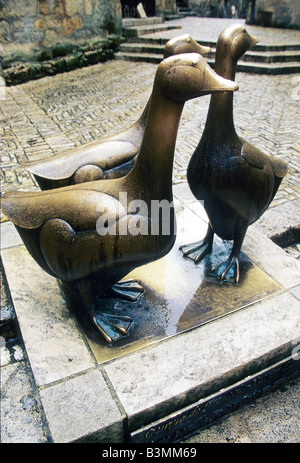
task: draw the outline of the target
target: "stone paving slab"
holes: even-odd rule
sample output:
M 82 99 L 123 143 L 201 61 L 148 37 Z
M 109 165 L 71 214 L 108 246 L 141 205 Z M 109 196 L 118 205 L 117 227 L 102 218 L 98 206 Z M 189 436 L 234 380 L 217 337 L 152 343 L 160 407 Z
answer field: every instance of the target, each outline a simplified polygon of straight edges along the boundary
M 216 42 L 219 34 L 226 27 L 234 23 L 240 24 L 240 23 L 244 24 L 246 20 L 242 19 L 225 18 L 220 20 L 219 18 L 185 17 L 179 20 L 174 20 L 168 21 L 168 24 L 173 25 L 180 25 L 181 27 L 180 33 L 188 33 L 192 35 L 195 40 L 203 41 Z M 246 27 L 250 34 L 259 38 L 259 45 L 277 45 L 284 46 L 295 45 L 299 46 L 300 40 L 300 31 L 298 30 L 256 26 L 247 24 Z M 168 40 L 178 35 L 178 31 L 174 30 L 168 30 L 166 31 L 161 31 L 160 33 L 148 34 L 145 38 L 157 37 L 161 39 Z
M 171 414 L 181 413 L 184 407 L 191 406 L 206 397 L 262 371 L 290 358 L 299 335 L 300 323 L 299 299 L 300 277 L 300 263 L 257 231 L 249 231 L 244 250 L 255 264 L 260 266 L 279 286 L 270 296 L 262 297 L 240 310 L 207 323 L 199 327 L 142 347 L 130 353 L 99 364 L 89 346 L 86 338 L 75 318 L 67 309 L 55 279 L 51 278 L 34 263 L 8 222 L 1 225 L 4 238 L 2 245 L 2 260 L 26 349 L 51 437 L 54 442 L 92 441 L 105 442 L 124 442 L 130 432 L 133 438 L 144 436 L 153 428 L 153 422 L 162 421 Z M 186 207 L 195 212 L 199 204 L 191 199 L 187 185 L 174 186 L 175 196 L 187 199 Z M 196 267 L 201 275 L 203 268 L 202 264 Z
M 100 371 L 95 370 L 79 376 L 69 378 L 65 381 L 40 391 L 41 398 L 52 437 L 55 443 L 81 442 L 91 442 L 104 443 L 110 442 L 117 443 L 124 442 L 124 427 L 122 415 L 118 407 L 107 386 L 104 378 Z
M 44 385 L 60 379 L 64 375 L 69 376 L 91 368 L 93 364 L 93 360 L 86 349 L 85 343 L 74 319 L 61 301 L 62 298 L 57 297 L 60 293 L 56 280 L 46 274 L 37 280 L 37 275 L 40 275 L 40 269 L 33 259 L 28 259 L 28 253 L 25 246 L 2 250 L 2 255 L 5 271 L 14 275 L 9 280 L 9 287 L 12 295 L 17 294 L 18 300 L 22 301 L 18 311 L 18 320 L 24 338 L 29 339 L 26 343 L 26 349 L 30 359 L 36 382 L 38 386 Z M 48 300 L 47 304 L 41 306 L 41 298 L 43 294 L 43 301 Z
M 23 353 L 23 357 L 13 362 L 4 363 L 3 347 L 1 350 L 1 443 L 40 443 L 47 442 L 51 439 L 46 419 L 45 419 L 39 394 L 36 388 L 25 353 Z

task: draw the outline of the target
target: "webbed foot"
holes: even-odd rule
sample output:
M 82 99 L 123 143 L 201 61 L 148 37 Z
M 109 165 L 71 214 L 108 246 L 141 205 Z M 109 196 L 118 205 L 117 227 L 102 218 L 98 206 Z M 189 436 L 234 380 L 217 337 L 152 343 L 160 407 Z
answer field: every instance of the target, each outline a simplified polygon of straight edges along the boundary
M 191 259 L 196 263 L 200 262 L 207 254 L 211 253 L 212 249 L 212 245 L 211 243 L 206 241 L 207 240 L 202 240 L 197 242 L 186 245 L 182 245 L 179 249 L 183 252 L 184 257 L 187 257 Z
M 144 289 L 136 280 L 130 279 L 131 280 L 126 280 L 120 281 L 112 286 L 112 291 L 119 297 L 126 300 L 133 302 L 137 300 L 145 291 Z
M 119 316 L 101 313 L 92 315 L 92 320 L 98 331 L 107 343 L 111 344 L 123 337 L 128 336 L 129 329 L 133 321 L 130 317 L 126 316 Z
M 237 284 L 239 281 L 239 258 L 237 257 L 230 256 L 230 257 L 221 263 L 213 267 L 210 272 L 211 273 L 222 281 L 226 281 Z
M 100 311 L 98 313 L 94 308 L 95 295 L 93 288 L 95 282 L 91 279 L 86 278 L 72 283 L 67 282 L 63 282 L 63 288 L 66 288 L 66 294 L 73 297 L 70 301 L 75 306 L 76 302 L 83 306 L 89 321 L 97 331 L 104 339 L 107 343 L 111 344 L 121 338 L 129 335 L 129 329 L 134 320 L 128 316 L 111 314 L 107 314 Z

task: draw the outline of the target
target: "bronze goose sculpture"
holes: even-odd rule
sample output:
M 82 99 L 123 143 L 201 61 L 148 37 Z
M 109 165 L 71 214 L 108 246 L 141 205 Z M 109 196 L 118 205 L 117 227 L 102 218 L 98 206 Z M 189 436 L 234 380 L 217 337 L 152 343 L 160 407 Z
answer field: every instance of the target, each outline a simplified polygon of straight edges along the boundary
M 134 164 L 142 142 L 151 96 L 150 97 L 139 119 L 131 126 L 127 129 L 112 136 L 106 137 L 60 154 L 45 160 L 29 163 L 23 165 L 29 172 L 33 174 L 37 182 L 42 190 L 55 188 L 90 181 L 102 179 L 116 178 L 124 176 L 131 170 Z M 169 40 L 165 46 L 164 53 L 164 58 L 178 54 L 195 52 L 201 54 L 205 54 L 209 52 L 210 48 L 199 45 L 190 35 L 184 34 Z
M 211 96 L 210 104 L 205 128 L 200 141 L 188 164 L 187 177 L 191 191 L 198 200 L 204 200 L 204 207 L 209 219 L 207 234 L 202 241 L 181 246 L 184 256 L 190 257 L 197 263 L 212 251 L 214 233 L 224 240 L 233 240 L 233 246 L 230 256 L 223 262 L 211 269 L 212 274 L 224 281 L 239 283 L 239 256 L 242 244 L 249 225 L 256 221 L 264 212 L 272 201 L 287 170 L 286 164 L 262 152 L 238 136 L 235 129 L 233 117 L 233 93 L 225 93 Z M 219 36 L 216 49 L 215 71 L 225 78 L 234 80 L 238 59 L 252 46 L 257 43 L 257 39 L 249 35 L 243 25 L 233 25 L 226 28 Z
M 136 267 L 158 259 L 167 254 L 174 244 L 175 236 L 174 212 L 172 215 L 172 171 L 174 152 L 179 122 L 185 101 L 202 95 L 226 90 L 233 91 L 238 88 L 235 83 L 222 78 L 216 74 L 199 54 L 185 54 L 166 58 L 157 68 L 145 131 L 139 155 L 133 168 L 127 176 L 115 179 L 101 180 L 39 192 L 8 192 L 2 196 L 2 208 L 5 215 L 13 222 L 31 255 L 44 270 L 54 277 L 58 278 L 68 290 L 80 296 L 92 324 L 109 344 L 127 333 L 132 320 L 127 317 L 107 316 L 93 308 L 93 294 L 95 286 L 100 293 L 110 288 Z M 171 211 L 167 224 L 163 224 L 164 217 L 155 222 L 152 207 L 153 201 L 157 203 L 165 200 L 170 204 Z M 155 227 L 153 232 L 152 227 L 153 222 Z

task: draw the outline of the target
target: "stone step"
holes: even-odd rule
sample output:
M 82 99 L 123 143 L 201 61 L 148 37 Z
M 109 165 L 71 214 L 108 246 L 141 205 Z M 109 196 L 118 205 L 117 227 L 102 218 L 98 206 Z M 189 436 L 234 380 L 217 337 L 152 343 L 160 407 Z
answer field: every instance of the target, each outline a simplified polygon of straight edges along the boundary
M 248 62 L 246 61 L 238 63 L 237 67 L 237 71 L 244 72 L 272 75 L 287 74 L 300 73 L 300 62 L 276 63 L 266 63 Z
M 178 13 L 182 19 L 182 17 L 191 16 L 197 16 L 197 13 L 187 8 L 186 9 L 184 8 L 180 8 L 178 11 Z
M 154 24 L 128 27 L 124 28 L 122 32 L 123 36 L 124 37 L 128 39 L 134 38 L 142 36 L 146 34 L 151 34 L 155 33 L 169 30 L 174 29 L 181 29 L 181 26 L 177 25 L 174 25 L 162 23 L 160 24 Z
M 281 45 L 277 44 L 272 45 L 264 44 L 258 44 L 245 54 L 238 63 L 237 71 L 274 75 L 300 72 L 300 44 Z M 158 64 L 162 59 L 165 44 L 167 40 L 166 38 L 154 37 L 150 33 L 139 35 L 135 37 L 131 36 L 131 41 L 121 44 L 119 51 L 116 56 L 116 59 L 125 59 L 133 61 L 144 61 Z M 214 65 L 216 42 L 201 40 L 197 41 L 203 45 L 210 46 L 213 50 L 207 57 L 209 64 Z M 146 30 L 143 27 L 134 29 L 139 33 Z M 164 26 L 159 24 L 157 27 Z
M 245 62 L 243 61 L 249 62 L 270 64 L 275 63 L 289 63 L 294 62 L 292 63 L 300 62 L 300 51 L 276 52 L 264 52 L 248 51 L 240 58 L 239 62 Z M 215 58 L 215 49 L 212 48 L 211 54 L 207 55 L 210 58 Z
M 177 19 L 181 19 L 182 17 L 182 15 L 178 14 L 167 14 L 169 13 L 165 14 L 164 19 L 167 21 L 175 20 Z
M 300 50 L 300 43 L 288 44 L 262 44 L 258 43 L 250 50 L 255 51 L 265 51 L 274 52 L 293 51 Z
M 262 44 L 258 43 L 242 57 L 238 64 L 237 71 L 274 75 L 300 72 L 300 44 Z M 119 51 L 116 55 L 116 59 L 122 59 L 134 61 L 144 61 L 158 64 L 162 60 L 164 48 L 167 39 L 153 36 L 154 33 L 182 27 L 175 25 L 175 26 L 163 23 L 142 25 L 136 21 L 136 26 L 127 27 L 123 29 L 123 35 L 128 41 L 120 45 Z M 198 40 L 199 43 L 211 47 L 212 51 L 207 57 L 209 64 L 214 65 L 216 41 Z
M 249 61 L 240 61 L 237 66 L 237 71 L 240 72 L 273 75 L 283 74 L 300 73 L 300 62 L 274 63 L 261 63 Z M 131 52 L 120 51 L 115 55 L 115 59 L 120 60 L 126 60 L 140 62 L 147 62 L 155 64 L 159 64 L 163 58 L 163 53 L 149 53 L 141 52 L 137 53 Z M 207 61 L 211 67 L 214 67 L 214 58 L 207 58 Z
M 257 63 L 283 63 L 294 62 L 292 63 L 300 62 L 300 51 L 287 51 L 279 53 L 275 52 L 257 52 L 249 51 L 239 60 L 242 62 L 246 61 L 249 62 L 249 61 Z M 156 53 L 160 55 L 159 60 L 162 58 L 164 50 L 164 45 L 162 44 L 143 42 L 126 42 L 120 45 L 120 52 L 125 53 L 152 54 Z M 208 56 L 212 59 L 215 57 L 215 51 L 213 48 L 212 51 Z
M 243 61 L 249 61 L 270 63 L 275 62 L 295 62 L 300 61 L 300 51 L 288 51 L 279 53 L 275 52 L 261 52 L 249 51 L 240 59 Z M 163 54 L 164 49 L 164 45 L 162 44 L 143 42 L 126 42 L 120 45 L 120 51 L 124 52 L 139 53 L 156 53 Z M 215 57 L 215 49 L 212 48 L 212 52 L 210 53 L 210 57 Z
M 118 60 L 123 60 L 139 62 L 147 62 L 155 64 L 159 64 L 162 60 L 163 56 L 156 53 L 139 53 L 121 52 L 117 52 L 115 55 L 115 59 Z
M 247 61 L 240 60 L 237 65 L 237 71 L 240 72 L 261 74 L 274 75 L 287 74 L 300 73 L 300 62 L 276 63 L 262 63 Z M 214 67 L 214 59 L 208 58 L 207 61 L 212 68 Z
M 277 52 L 300 51 L 300 43 L 288 44 L 262 44 L 258 43 L 258 44 L 252 47 L 250 51 L 265 52 Z M 161 37 L 154 37 L 150 35 L 145 34 L 145 35 L 137 37 L 136 41 L 141 42 L 161 44 L 165 44 L 168 39 Z M 198 39 L 197 42 L 204 46 L 208 46 L 215 49 L 216 45 L 216 41 L 210 41 L 203 39 Z M 179 31 L 178 35 L 181 33 Z
M 296 62 L 300 61 L 300 51 L 284 51 L 278 52 L 270 51 L 272 52 L 266 51 L 267 52 L 261 51 L 248 51 L 243 57 L 243 61 L 251 61 L 268 63 L 285 62 Z
M 123 18 L 122 21 L 122 27 L 124 28 L 131 27 L 135 27 L 148 25 L 159 24 L 163 23 L 163 22 L 161 17 L 148 17 L 144 18 Z
M 119 50 L 120 52 L 139 53 L 156 53 L 160 55 L 163 55 L 164 51 L 164 45 L 162 44 L 151 44 L 139 42 L 138 43 L 134 42 L 125 42 L 120 45 Z
M 164 9 L 162 15 L 165 21 L 173 20 L 182 19 L 182 15 L 178 14 L 178 13 L 173 11 L 173 9 Z

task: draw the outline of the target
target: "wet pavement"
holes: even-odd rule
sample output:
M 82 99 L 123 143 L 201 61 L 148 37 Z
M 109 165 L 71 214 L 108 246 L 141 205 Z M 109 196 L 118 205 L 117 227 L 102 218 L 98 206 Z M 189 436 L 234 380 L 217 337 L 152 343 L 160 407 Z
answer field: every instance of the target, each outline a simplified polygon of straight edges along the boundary
M 33 178 L 22 166 L 23 162 L 42 159 L 125 129 L 137 119 L 147 101 L 151 91 L 156 65 L 121 61 L 112 61 L 47 78 L 8 88 L 0 97 L 1 190 L 39 190 Z M 238 73 L 235 79 L 240 88 L 234 98 L 234 115 L 237 132 L 248 141 L 266 152 L 286 161 L 289 166 L 289 171 L 268 211 L 255 226 L 269 237 L 280 236 L 290 230 L 299 230 L 300 190 L 299 174 L 300 170 L 300 114 L 299 110 L 300 92 L 300 75 L 285 75 L 273 76 Z M 188 442 L 300 442 L 300 384 L 297 378 L 285 387 L 241 409 L 212 427 L 197 434 Z M 14 413 L 19 419 L 19 423 L 30 420 L 35 431 L 26 435 L 24 431 L 23 438 L 30 441 L 47 441 L 48 435 L 42 424 L 43 418 L 31 379 L 26 372 L 30 371 L 21 343 L 16 341 L 6 348 L 1 344 L 2 377 L 13 387 L 13 378 L 25 378 L 14 399 L 4 396 L 5 419 L 9 421 Z M 186 181 L 186 169 L 190 156 L 200 140 L 206 117 L 209 100 L 209 96 L 186 102 L 179 128 L 174 165 L 174 184 Z M 185 18 L 174 22 L 182 26 L 181 31 L 173 30 L 159 33 L 165 40 L 187 31 L 196 39 L 215 40 L 221 30 L 234 21 L 197 18 Z M 272 44 L 300 44 L 300 31 L 247 26 L 248 31 L 258 37 L 261 43 Z M 5 287 L 5 277 L 1 300 L 1 317 L 13 318 L 13 308 Z M 299 260 L 299 240 L 291 244 L 287 243 L 286 252 Z M 4 428 L 2 435 L 2 442 L 12 442 L 21 435 Z

